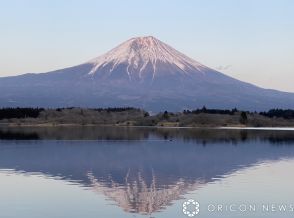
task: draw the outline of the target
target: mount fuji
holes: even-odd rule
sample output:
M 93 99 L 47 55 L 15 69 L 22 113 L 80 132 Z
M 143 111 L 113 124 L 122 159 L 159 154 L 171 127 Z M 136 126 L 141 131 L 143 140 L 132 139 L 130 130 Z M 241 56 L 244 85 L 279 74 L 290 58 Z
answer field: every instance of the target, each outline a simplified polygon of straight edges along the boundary
M 0 107 L 7 107 L 122 107 L 129 106 L 143 108 L 149 111 L 158 111 L 162 110 L 177 111 L 198 108 L 204 106 L 211 108 L 228 109 L 234 108 L 260 111 L 275 108 L 294 108 L 294 93 L 290 93 L 261 88 L 235 79 L 203 65 L 181 53 L 170 46 L 151 36 L 133 38 L 125 42 L 103 55 L 80 65 L 45 73 L 31 74 L 0 78 Z

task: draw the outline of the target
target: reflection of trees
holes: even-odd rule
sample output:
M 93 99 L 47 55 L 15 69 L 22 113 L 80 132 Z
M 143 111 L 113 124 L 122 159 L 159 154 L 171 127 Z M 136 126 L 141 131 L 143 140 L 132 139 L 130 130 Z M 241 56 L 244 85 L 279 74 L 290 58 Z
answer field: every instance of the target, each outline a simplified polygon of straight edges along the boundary
M 0 129 L 0 139 L 3 140 L 36 140 L 40 139 L 38 134 L 34 132 L 30 132 L 28 133 L 21 131 L 1 131 Z
M 27 136 L 34 134 L 37 136 L 35 139 L 46 139 L 69 140 L 138 140 L 143 139 L 148 137 L 148 132 L 144 131 L 136 130 L 134 132 L 134 128 L 106 127 L 84 127 L 69 126 L 65 127 L 22 127 L 0 128 L 0 139 L 4 139 L 11 134 L 12 138 L 10 139 L 26 139 L 26 135 Z
M 187 128 L 154 128 L 132 127 L 99 127 L 91 126 L 79 127 L 70 126 L 66 127 L 29 127 L 31 128 L 22 127 L 0 128 L 0 139 L 48 139 L 81 140 L 141 140 L 148 139 L 171 140 L 175 139 L 189 142 L 189 141 L 205 145 L 207 143 L 236 143 L 250 140 L 257 141 L 268 141 L 272 143 L 290 143 L 294 142 L 294 131 L 282 131 L 260 130 L 242 130 L 234 129 L 236 130 L 209 129 Z
M 173 128 L 175 129 L 169 128 L 171 129 L 163 128 L 159 128 L 154 133 L 159 137 L 163 137 L 169 139 L 181 139 L 185 141 L 190 141 L 202 144 L 211 143 L 215 142 L 216 143 L 237 143 L 243 141 L 269 141 L 274 143 L 275 141 L 279 142 L 292 143 L 294 142 L 294 131 L 286 131 L 264 130 L 245 130 L 239 129 L 231 130 L 225 129 L 227 130 L 221 129 L 203 129 L 189 128 L 179 129 Z

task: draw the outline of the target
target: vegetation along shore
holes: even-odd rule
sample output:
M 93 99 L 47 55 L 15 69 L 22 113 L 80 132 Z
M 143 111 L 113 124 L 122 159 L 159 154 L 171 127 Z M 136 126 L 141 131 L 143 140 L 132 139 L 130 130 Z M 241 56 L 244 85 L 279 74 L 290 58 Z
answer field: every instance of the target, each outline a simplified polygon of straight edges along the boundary
M 244 127 L 294 127 L 294 110 L 273 109 L 266 112 L 257 112 L 241 111 L 237 109 L 228 110 L 210 109 L 205 108 L 193 110 L 185 110 L 181 112 L 170 112 L 166 111 L 155 114 L 151 114 L 144 110 L 130 107 L 124 107 L 122 108 L 98 108 L 94 109 L 76 108 L 59 108 L 55 109 L 33 108 L 4 108 L 0 109 L 0 125 L 5 126 L 47 126 L 70 125 L 95 125 L 100 126 L 105 125 L 128 126 L 152 126 L 175 127 L 225 127 L 229 126 Z

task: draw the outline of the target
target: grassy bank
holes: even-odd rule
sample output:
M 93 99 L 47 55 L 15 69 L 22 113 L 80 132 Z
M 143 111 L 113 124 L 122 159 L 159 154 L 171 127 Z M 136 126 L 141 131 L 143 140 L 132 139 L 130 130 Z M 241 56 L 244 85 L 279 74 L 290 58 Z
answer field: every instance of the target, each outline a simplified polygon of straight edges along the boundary
M 102 125 L 133 126 L 151 126 L 174 127 L 224 127 L 228 126 L 243 127 L 294 127 L 294 111 L 290 110 L 271 110 L 267 112 L 260 112 L 262 113 L 240 111 L 236 109 L 228 110 L 224 110 L 208 109 L 204 108 L 191 111 L 186 110 L 182 112 L 175 113 L 167 112 L 167 111 L 152 115 L 143 110 L 134 108 L 117 108 L 95 109 L 71 108 L 50 109 L 34 108 L 7 108 L 3 109 L 0 109 L 0 125 L 9 126 L 51 126 L 74 125 Z

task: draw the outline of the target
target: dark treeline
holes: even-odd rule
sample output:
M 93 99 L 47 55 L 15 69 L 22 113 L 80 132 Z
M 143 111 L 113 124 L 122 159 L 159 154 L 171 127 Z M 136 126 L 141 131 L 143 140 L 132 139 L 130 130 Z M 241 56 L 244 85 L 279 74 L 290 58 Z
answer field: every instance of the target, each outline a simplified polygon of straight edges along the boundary
M 44 110 L 44 108 L 22 108 L 16 107 L 18 108 L 4 108 L 0 109 L 0 119 L 5 119 L 18 118 L 29 118 L 27 117 L 33 118 L 37 118 L 42 110 L 43 112 Z
M 130 107 L 112 107 L 114 108 L 108 107 L 110 108 L 98 108 L 94 109 L 95 111 L 102 112 L 104 111 L 109 112 L 121 112 L 133 110 L 141 110 L 136 108 Z
M 198 114 L 202 113 L 213 114 L 222 114 L 233 115 L 237 112 L 239 111 L 235 108 L 231 110 L 225 109 L 227 110 L 217 109 L 208 109 L 204 106 L 202 109 L 198 109 L 190 111 L 191 110 L 184 110 L 183 113 L 186 114 Z
M 47 111 L 43 108 L 22 108 L 16 107 L 18 108 L 0 108 L 0 119 L 7 119 L 18 118 L 16 119 L 25 118 L 37 118 L 42 111 Z M 240 113 L 245 115 L 254 113 L 247 111 L 242 111 L 235 108 L 230 110 L 226 109 L 222 110 L 223 109 L 209 109 L 205 107 L 200 109 L 190 110 L 185 110 L 182 112 L 184 115 L 193 114 L 199 114 L 203 113 L 208 114 L 235 115 L 233 114 Z M 289 109 L 285 110 L 281 109 L 272 109 L 267 112 L 261 112 L 257 114 L 271 118 L 275 117 L 279 118 L 290 119 L 294 119 L 294 110 Z M 145 112 L 137 108 L 129 107 L 110 107 L 108 108 L 99 108 L 87 109 L 99 112 L 115 112 L 136 111 L 140 111 Z M 75 109 L 74 107 L 70 107 L 66 108 L 59 108 L 53 109 L 60 113 L 61 111 Z M 146 111 L 144 117 L 149 116 Z M 170 115 L 166 111 L 164 115 Z
M 201 108 L 203 109 L 198 109 L 190 111 L 191 110 L 184 110 L 183 113 L 186 114 L 198 114 L 202 113 L 211 114 L 222 114 L 233 115 L 237 112 L 246 113 L 251 113 L 253 112 L 245 111 L 239 111 L 239 110 L 235 108 L 231 110 L 225 109 L 226 110 L 218 109 L 208 109 L 205 107 Z M 261 112 L 259 113 L 260 115 L 272 118 L 274 117 L 288 119 L 294 119 L 294 110 L 290 109 L 272 109 L 266 112 Z
M 10 119 L 15 118 L 19 119 L 24 118 L 36 118 L 39 116 L 40 112 L 47 110 L 43 108 L 22 108 L 16 107 L 18 108 L 0 108 L 0 120 L 3 119 Z M 103 112 L 121 112 L 135 110 L 140 110 L 132 107 L 114 107 L 112 108 L 97 108 L 93 109 L 94 111 Z M 56 108 L 55 110 L 59 112 L 64 111 L 62 110 L 67 110 L 76 109 L 73 107 L 68 107 L 66 108 Z
M 260 116 L 261 115 L 272 118 L 275 117 L 280 117 L 286 119 L 294 119 L 294 110 L 289 109 L 285 110 L 279 109 L 272 109 L 267 112 L 260 112 Z

